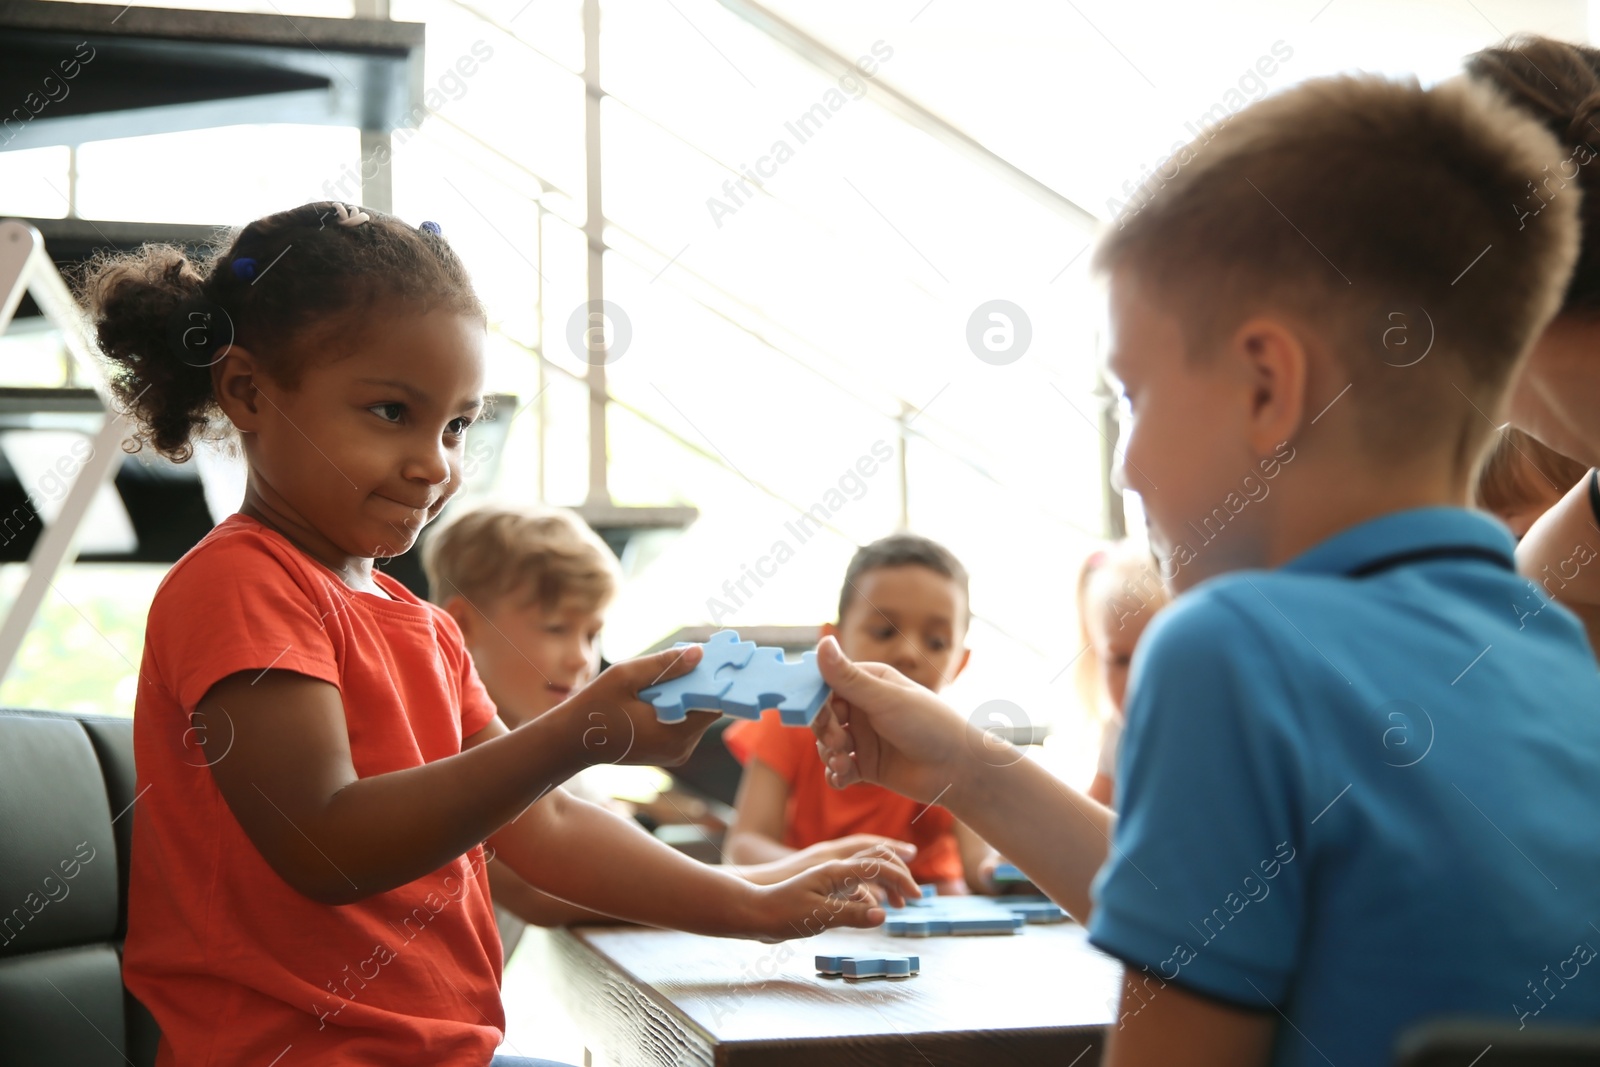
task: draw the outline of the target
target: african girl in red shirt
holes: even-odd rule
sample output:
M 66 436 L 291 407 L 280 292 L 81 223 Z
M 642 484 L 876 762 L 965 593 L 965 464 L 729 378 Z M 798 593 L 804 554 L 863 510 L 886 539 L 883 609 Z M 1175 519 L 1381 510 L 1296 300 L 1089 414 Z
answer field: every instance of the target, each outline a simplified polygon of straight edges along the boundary
M 576 770 L 625 750 L 627 762 L 670 765 L 686 756 L 714 716 L 664 726 L 636 691 L 691 669 L 700 652 L 675 650 L 619 664 L 551 712 L 509 731 L 481 685 L 453 619 L 372 566 L 407 550 L 460 486 L 465 432 L 483 408 L 486 314 L 439 226 L 322 202 L 258 219 L 202 263 L 166 245 L 96 262 L 84 280 L 84 297 L 138 440 L 180 463 L 217 426 L 235 434 L 250 471 L 243 504 L 169 571 L 151 605 L 134 721 L 139 800 L 135 807 L 124 981 L 162 1027 L 162 1067 L 226 1065 L 489 1064 L 503 1033 L 499 946 L 483 864 L 491 853 L 540 890 L 619 918 L 710 934 L 780 940 L 820 924 L 874 926 L 884 917 L 862 879 L 915 889 L 899 860 L 833 861 L 768 887 L 680 855 L 627 822 L 558 788 Z

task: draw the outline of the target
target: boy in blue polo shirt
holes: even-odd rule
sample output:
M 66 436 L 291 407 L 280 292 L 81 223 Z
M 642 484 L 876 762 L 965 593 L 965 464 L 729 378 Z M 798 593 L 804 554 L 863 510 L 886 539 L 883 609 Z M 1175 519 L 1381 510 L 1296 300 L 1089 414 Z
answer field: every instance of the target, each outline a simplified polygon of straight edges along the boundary
M 946 806 L 1088 923 L 1091 942 L 1125 962 L 1125 981 L 1104 1062 L 1116 1067 L 1168 1064 L 1385 1064 L 1403 1028 L 1434 1015 L 1467 1015 L 1521 1026 L 1600 1017 L 1600 677 L 1579 622 L 1513 571 L 1511 535 L 1496 521 L 1462 508 L 1521 358 L 1556 309 L 1577 251 L 1576 196 L 1557 194 L 1536 214 L 1510 211 L 1538 176 L 1561 165 L 1559 146 L 1496 98 L 1458 80 L 1431 89 L 1366 77 L 1315 81 L 1260 102 L 1181 155 L 1100 249 L 1116 338 L 1111 363 L 1132 408 L 1121 477 L 1144 502 L 1151 541 L 1181 597 L 1150 625 L 1132 665 L 1118 821 L 1026 761 L 1014 764 L 956 715 L 882 665 L 851 665 L 827 642 L 818 658 L 836 696 L 816 729 L 836 785 L 866 778 Z

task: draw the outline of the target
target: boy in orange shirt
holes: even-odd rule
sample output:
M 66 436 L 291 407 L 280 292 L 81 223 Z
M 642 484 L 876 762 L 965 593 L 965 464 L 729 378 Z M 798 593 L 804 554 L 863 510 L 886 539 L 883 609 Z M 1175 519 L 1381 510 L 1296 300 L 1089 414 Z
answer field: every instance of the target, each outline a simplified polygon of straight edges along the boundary
M 848 855 L 856 849 L 887 843 L 905 859 L 918 882 L 935 884 L 943 895 L 993 891 L 993 872 L 1000 858 L 985 842 L 942 807 L 924 805 L 876 785 L 860 784 L 841 791 L 830 787 L 811 730 L 784 726 L 774 715 L 758 721 L 735 723 L 723 733 L 728 748 L 746 766 L 736 803 L 737 814 L 725 847 L 730 863 L 762 863 L 794 855 L 795 859 Z M 944 689 L 962 672 L 971 654 L 963 643 L 970 618 L 967 571 L 950 551 L 927 538 L 902 532 L 860 548 L 848 566 L 840 598 L 838 623 L 823 623 L 820 636 L 834 635 L 851 659 L 888 663 L 933 693 Z

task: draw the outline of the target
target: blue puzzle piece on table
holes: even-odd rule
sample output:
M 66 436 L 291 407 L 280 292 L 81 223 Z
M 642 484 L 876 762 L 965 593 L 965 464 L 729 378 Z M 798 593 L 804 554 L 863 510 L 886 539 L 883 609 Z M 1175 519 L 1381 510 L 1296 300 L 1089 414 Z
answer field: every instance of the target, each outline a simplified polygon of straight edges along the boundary
M 996 885 L 1019 884 L 1027 884 L 1030 880 L 1012 863 L 1000 863 L 993 872 L 993 880 Z
M 1025 924 L 1025 920 L 1018 916 L 1013 915 L 1006 918 L 994 918 L 954 919 L 949 922 L 949 932 L 950 936 L 1003 934 L 1016 934 Z
M 935 917 L 924 919 L 894 919 L 886 921 L 884 928 L 888 936 L 903 937 L 967 936 L 978 935 L 1008 935 L 1018 933 L 1026 922 L 1021 916 L 1008 914 L 1003 916 L 965 918 Z
M 870 957 L 838 956 L 820 956 L 816 956 L 816 968 L 819 973 L 828 976 L 842 976 L 849 979 L 881 977 L 891 978 L 908 977 L 920 971 L 920 958 L 916 956 Z
M 1014 914 L 1021 917 L 1029 924 L 1065 922 L 1068 918 L 1064 910 L 1052 902 L 1047 901 L 1037 902 L 1029 901 L 1018 903 L 1010 903 L 1005 906 Z
M 884 931 L 892 937 L 922 937 L 994 934 L 1014 934 L 1020 931 L 1028 917 L 1024 912 L 1037 911 L 1040 917 L 1033 921 L 1051 921 L 1041 904 L 1056 908 L 1044 898 L 1029 898 L 1014 905 L 1000 899 L 976 896 L 933 896 L 916 902 L 908 901 L 908 907 L 888 910 Z
M 785 725 L 809 726 L 829 694 L 816 666 L 814 653 L 806 652 L 799 663 L 784 663 L 782 649 L 756 647 L 752 642 L 740 641 L 736 630 L 717 631 L 704 646 L 705 653 L 700 663 L 687 675 L 640 690 L 638 698 L 654 705 L 659 722 L 682 722 L 689 710 L 708 710 L 755 720 L 766 708 L 777 708 Z M 674 647 L 688 647 L 680 642 Z

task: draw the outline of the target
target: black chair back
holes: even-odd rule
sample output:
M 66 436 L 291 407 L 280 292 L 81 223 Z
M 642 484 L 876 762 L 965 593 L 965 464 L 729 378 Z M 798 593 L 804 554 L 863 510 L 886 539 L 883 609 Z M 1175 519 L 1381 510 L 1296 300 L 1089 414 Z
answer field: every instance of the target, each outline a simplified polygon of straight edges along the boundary
M 153 1067 L 159 1034 L 147 1010 L 124 991 L 119 953 L 125 931 L 129 851 L 135 784 L 131 719 L 0 708 L 0 1032 L 6 1041 L 2 1059 L 10 1067 Z
M 1396 1067 L 1600 1067 L 1600 1027 L 1562 1027 L 1531 1025 L 1521 1028 L 1514 1025 L 1468 1020 L 1441 1019 L 1418 1024 L 1401 1035 L 1396 1047 Z

